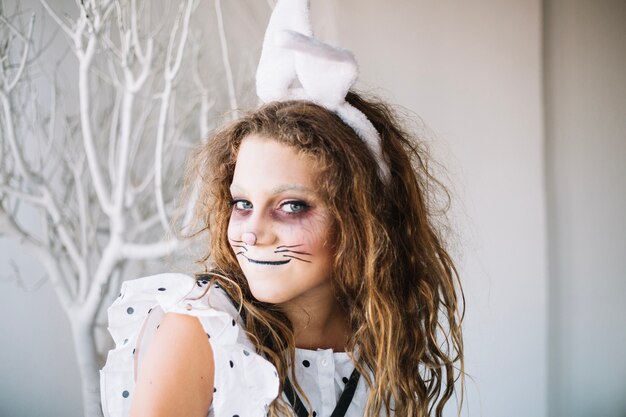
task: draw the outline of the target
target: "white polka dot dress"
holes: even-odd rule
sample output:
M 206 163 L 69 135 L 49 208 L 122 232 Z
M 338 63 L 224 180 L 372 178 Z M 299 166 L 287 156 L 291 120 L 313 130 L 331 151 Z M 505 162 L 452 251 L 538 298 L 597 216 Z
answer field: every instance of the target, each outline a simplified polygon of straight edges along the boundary
M 124 282 L 119 297 L 108 309 L 109 321 L 109 330 L 115 342 L 115 348 L 109 352 L 105 366 L 100 372 L 102 409 L 105 417 L 125 417 L 129 415 L 137 370 L 165 314 L 171 312 L 196 316 L 200 321 L 213 350 L 215 365 L 215 387 L 213 400 L 208 417 L 266 417 L 267 406 L 278 396 L 279 382 L 274 365 L 256 353 L 252 344 L 240 326 L 238 313 L 222 289 L 216 286 L 206 295 L 195 301 L 204 291 L 208 281 L 197 282 L 194 278 L 183 274 L 167 273 Z
M 256 353 L 252 344 L 243 330 L 238 312 L 224 291 L 215 285 L 201 298 L 209 281 L 198 281 L 184 274 L 166 273 L 124 282 L 119 297 L 108 309 L 109 329 L 116 347 L 108 353 L 107 362 L 100 372 L 102 408 L 105 417 L 129 417 L 137 370 L 166 312 L 172 312 L 197 316 L 202 325 L 213 350 L 215 365 L 215 387 L 213 401 L 208 413 L 208 417 L 266 417 L 267 407 L 278 396 L 279 382 L 275 368 L 270 362 Z M 297 380 L 309 399 L 314 417 L 330 417 L 354 369 L 354 365 L 346 352 L 335 352 L 331 349 L 321 350 L 295 349 L 295 371 Z M 360 378 L 344 417 L 359 417 L 364 415 L 364 408 L 367 401 L 368 388 L 364 378 Z

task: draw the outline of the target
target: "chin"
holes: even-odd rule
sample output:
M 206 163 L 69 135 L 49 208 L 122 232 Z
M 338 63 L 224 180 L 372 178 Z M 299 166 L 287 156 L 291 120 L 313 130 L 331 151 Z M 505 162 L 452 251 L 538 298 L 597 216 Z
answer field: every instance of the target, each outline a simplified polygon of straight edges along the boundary
M 283 294 L 276 292 L 275 289 L 265 289 L 255 288 L 251 286 L 250 289 L 253 296 L 256 300 L 262 302 L 272 304 L 281 304 L 289 299 Z

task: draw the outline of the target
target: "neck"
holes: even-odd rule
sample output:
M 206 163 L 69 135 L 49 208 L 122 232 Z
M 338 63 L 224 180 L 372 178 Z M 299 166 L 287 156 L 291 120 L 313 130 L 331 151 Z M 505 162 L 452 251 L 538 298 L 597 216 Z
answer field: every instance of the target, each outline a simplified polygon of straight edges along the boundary
M 338 352 L 345 351 L 349 335 L 349 322 L 347 313 L 341 309 L 332 292 L 326 296 L 320 294 L 304 296 L 280 306 L 290 320 L 293 326 L 296 347 L 304 349 L 332 349 Z

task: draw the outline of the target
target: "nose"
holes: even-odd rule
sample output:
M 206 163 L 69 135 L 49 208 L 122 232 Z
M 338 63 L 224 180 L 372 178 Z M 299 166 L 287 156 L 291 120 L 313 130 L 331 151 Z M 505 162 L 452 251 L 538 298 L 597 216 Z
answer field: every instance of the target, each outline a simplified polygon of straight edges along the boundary
M 256 244 L 256 239 L 257 241 L 256 235 L 252 232 L 244 232 L 241 237 L 242 241 L 246 243 L 247 244 L 252 246 Z

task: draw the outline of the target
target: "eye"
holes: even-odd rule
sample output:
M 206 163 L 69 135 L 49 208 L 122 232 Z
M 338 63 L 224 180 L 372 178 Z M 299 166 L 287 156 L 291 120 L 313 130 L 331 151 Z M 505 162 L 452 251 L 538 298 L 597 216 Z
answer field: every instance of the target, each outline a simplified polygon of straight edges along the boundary
M 282 204 L 281 203 L 281 208 L 285 213 L 290 214 L 296 214 L 304 211 L 310 207 L 305 203 L 301 201 L 289 201 Z
M 243 211 L 252 209 L 252 205 L 249 201 L 243 200 L 232 200 L 231 203 L 235 210 Z

